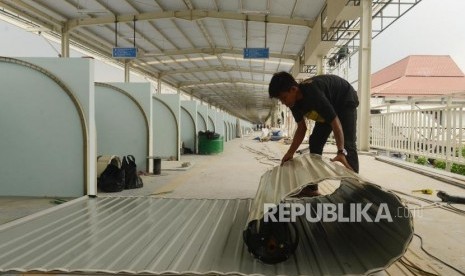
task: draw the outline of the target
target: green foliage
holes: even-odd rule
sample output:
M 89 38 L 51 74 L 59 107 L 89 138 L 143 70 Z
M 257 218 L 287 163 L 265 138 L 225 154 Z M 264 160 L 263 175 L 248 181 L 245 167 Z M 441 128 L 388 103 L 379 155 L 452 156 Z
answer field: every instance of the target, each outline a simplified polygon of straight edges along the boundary
M 462 175 L 465 175 L 465 165 L 458 164 L 453 162 L 451 168 L 450 172 Z M 443 160 L 436 159 L 433 163 L 434 168 L 446 170 L 446 162 Z M 420 156 L 416 158 L 415 163 L 417 164 L 424 165 L 428 165 L 429 163 L 427 158 L 423 156 Z M 465 146 L 461 151 L 462 154 L 465 158 Z
M 429 162 L 428 161 L 427 158 L 423 156 L 419 156 L 415 161 L 416 164 L 425 165 Z
M 446 162 L 442 160 L 439 160 L 435 159 L 433 164 L 435 168 L 442 169 L 444 170 L 446 167 Z
M 453 163 L 451 168 L 451 172 L 453 173 L 462 174 L 460 175 L 465 175 L 465 165 L 461 165 L 459 164 Z

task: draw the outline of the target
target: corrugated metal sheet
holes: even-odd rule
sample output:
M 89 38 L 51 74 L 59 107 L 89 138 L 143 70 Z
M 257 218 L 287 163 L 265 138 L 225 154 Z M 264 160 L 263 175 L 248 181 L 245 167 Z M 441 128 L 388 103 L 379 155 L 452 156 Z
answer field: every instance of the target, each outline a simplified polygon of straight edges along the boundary
M 263 216 L 263 209 L 264 203 L 277 203 L 281 202 L 286 198 L 294 194 L 298 194 L 302 188 L 309 184 L 315 184 L 323 181 L 332 179 L 336 180 L 345 179 L 360 179 L 356 173 L 348 170 L 341 166 L 327 160 L 327 158 L 323 159 L 320 155 L 309 154 L 305 154 L 295 158 L 291 161 L 284 163 L 283 166 L 277 166 L 263 174 L 261 178 L 259 187 L 249 216 L 248 221 L 261 219 Z
M 376 245 L 379 241 L 367 231 L 363 240 L 354 239 L 349 226 L 342 228 L 336 224 L 299 224 L 299 230 L 308 233 L 302 238 L 295 255 L 285 262 L 275 265 L 266 265 L 259 262 L 249 255 L 242 239 L 242 232 L 248 217 L 251 200 L 228 200 L 164 199 L 144 197 L 108 197 L 76 200 L 49 212 L 13 223 L 4 225 L 0 229 L 0 272 L 26 272 L 37 271 L 41 272 L 118 273 L 173 274 L 306 275 L 325 275 L 354 274 L 377 260 L 377 256 L 386 254 L 386 250 Z M 357 253 L 359 246 L 373 256 L 363 260 Z
M 82 198 L 36 215 L 0 226 L 0 272 L 45 272 L 178 274 L 301 275 L 323 275 L 364 274 L 384 268 L 404 252 L 411 238 L 412 228 L 411 219 L 397 219 L 391 224 L 371 223 L 367 222 L 355 223 L 319 222 L 310 223 L 300 217 L 297 223 L 300 241 L 295 254 L 286 261 L 275 265 L 267 265 L 259 262 L 250 255 L 243 241 L 242 232 L 246 225 L 252 205 L 252 199 L 227 200 L 207 199 L 165 199 L 146 197 L 104 197 L 100 198 Z M 307 203 L 364 202 L 387 202 L 391 208 L 399 208 L 398 198 L 383 191 L 375 185 L 363 182 L 355 175 L 333 164 L 320 159 L 304 156 L 266 173 L 261 179 L 277 179 L 281 185 L 287 182 L 304 183 L 315 183 L 326 178 L 338 179 L 343 178 L 346 183 L 339 184 L 334 181 L 320 181 L 320 190 L 330 195 L 306 199 L 293 199 Z M 273 194 L 287 194 L 295 188 L 274 189 Z M 318 173 L 308 175 L 317 168 Z M 261 184 L 259 192 L 266 190 Z M 275 196 L 275 201 L 282 196 Z
M 310 266 L 322 268 L 326 270 L 315 270 L 313 274 L 362 274 L 385 269 L 404 254 L 413 236 L 413 221 L 407 208 L 396 195 L 362 179 L 356 174 L 318 155 L 302 155 L 280 166 L 275 167 L 263 175 L 248 218 L 247 224 L 262 220 L 264 216 L 264 204 L 271 203 L 278 205 L 287 201 L 308 204 L 314 208 L 318 205 L 332 204 L 339 205 L 344 212 L 338 214 L 339 218 L 348 217 L 356 213 L 355 209 L 357 204 L 363 208 L 369 205 L 369 216 L 372 221 L 355 219 L 351 222 L 336 222 L 323 221 L 310 223 L 304 216 L 300 216 L 297 223 L 298 233 L 302 240 L 308 242 L 302 251 L 296 250 L 295 255 L 299 258 L 304 257 L 310 262 L 315 262 Z M 340 186 L 332 193 L 328 195 L 309 198 L 288 198 L 300 192 L 302 188 L 308 185 L 321 183 L 323 190 L 328 189 L 328 180 L 340 180 Z M 385 219 L 374 222 L 383 203 L 386 208 L 384 214 L 389 214 L 392 221 Z M 350 206 L 354 206 L 353 213 Z

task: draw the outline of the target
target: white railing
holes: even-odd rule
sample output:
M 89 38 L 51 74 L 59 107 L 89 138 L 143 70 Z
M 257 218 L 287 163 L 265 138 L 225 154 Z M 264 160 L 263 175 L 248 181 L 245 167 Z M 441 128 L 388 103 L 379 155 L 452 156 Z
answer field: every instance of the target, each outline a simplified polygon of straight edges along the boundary
M 464 128 L 465 120 L 465 105 L 455 105 L 437 108 L 413 110 L 371 115 L 371 148 L 383 150 L 390 152 L 404 153 L 412 158 L 415 156 L 422 156 L 445 161 L 449 170 L 452 163 L 465 164 L 465 159 L 462 154 L 462 150 L 465 145 L 465 132 Z

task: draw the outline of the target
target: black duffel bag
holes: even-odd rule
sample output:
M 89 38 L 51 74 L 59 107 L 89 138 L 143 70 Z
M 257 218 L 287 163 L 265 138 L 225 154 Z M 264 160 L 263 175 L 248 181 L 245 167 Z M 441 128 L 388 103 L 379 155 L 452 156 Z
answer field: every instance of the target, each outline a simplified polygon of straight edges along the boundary
M 125 185 L 125 171 L 121 167 L 121 162 L 119 157 L 114 157 L 107 166 L 98 179 L 98 188 L 105 192 L 120 192 L 124 189 Z
M 140 177 L 137 172 L 137 167 L 135 161 L 135 159 L 133 155 L 128 155 L 123 157 L 122 166 L 123 171 L 124 169 L 125 175 L 125 189 L 132 189 L 139 188 L 143 187 L 143 183 L 141 178 Z

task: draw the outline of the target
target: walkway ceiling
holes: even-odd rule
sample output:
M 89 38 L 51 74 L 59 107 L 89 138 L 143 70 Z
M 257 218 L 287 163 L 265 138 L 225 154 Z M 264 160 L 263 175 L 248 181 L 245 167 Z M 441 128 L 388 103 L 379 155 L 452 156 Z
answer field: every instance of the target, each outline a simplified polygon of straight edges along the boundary
M 301 55 L 313 28 L 325 6 L 325 0 L 291 0 L 287 1 L 279 0 L 60 0 L 0 0 L 0 12 L 58 38 L 65 32 L 69 33 L 70 43 L 104 57 L 111 58 L 112 47 L 138 47 L 138 58 L 130 61 L 131 67 L 154 78 L 158 78 L 185 92 L 241 118 L 254 122 L 263 122 L 275 104 L 268 96 L 268 84 L 274 72 L 281 71 L 290 71 Z M 269 59 L 243 59 L 243 51 L 245 47 L 254 48 L 269 48 L 270 54 Z M 358 1 L 348 0 L 346 5 L 356 5 Z

